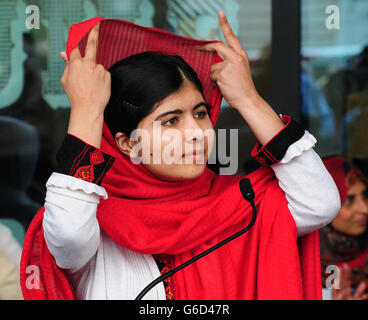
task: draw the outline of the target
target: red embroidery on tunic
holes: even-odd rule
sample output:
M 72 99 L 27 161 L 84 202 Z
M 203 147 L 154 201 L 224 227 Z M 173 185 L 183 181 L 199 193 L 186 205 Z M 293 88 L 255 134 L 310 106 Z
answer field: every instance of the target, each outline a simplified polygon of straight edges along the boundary
M 91 182 L 94 180 L 94 173 L 93 166 L 89 165 L 91 166 L 85 166 L 79 167 L 74 175 L 74 176 L 78 178 L 86 181 Z
M 92 165 L 96 165 L 104 162 L 104 159 L 102 154 L 100 150 L 96 150 L 90 153 L 90 161 Z
M 175 285 L 172 276 L 164 280 L 168 286 L 165 288 L 165 292 L 167 300 L 175 300 L 176 292 Z M 171 260 L 169 256 L 165 254 L 156 254 L 158 255 L 154 255 L 157 260 L 165 264 L 161 271 L 161 275 L 173 269 L 173 264 L 172 266 Z

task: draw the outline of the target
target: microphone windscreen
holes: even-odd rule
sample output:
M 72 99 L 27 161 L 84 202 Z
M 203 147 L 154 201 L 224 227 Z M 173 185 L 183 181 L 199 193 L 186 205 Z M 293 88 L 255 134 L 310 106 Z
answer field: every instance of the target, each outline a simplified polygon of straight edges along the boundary
M 254 199 L 255 197 L 254 191 L 250 181 L 248 178 L 244 178 L 239 181 L 239 187 L 242 194 L 245 200 L 250 201 Z

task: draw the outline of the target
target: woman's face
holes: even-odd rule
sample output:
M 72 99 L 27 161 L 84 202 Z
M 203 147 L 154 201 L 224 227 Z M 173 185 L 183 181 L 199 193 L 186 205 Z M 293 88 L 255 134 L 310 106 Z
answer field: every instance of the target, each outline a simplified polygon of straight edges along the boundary
M 368 191 L 366 186 L 362 181 L 358 181 L 350 187 L 346 198 L 336 218 L 332 222 L 332 226 L 337 230 L 343 233 L 350 235 L 356 236 L 361 235 L 365 231 L 367 227 L 368 207 Z
M 131 139 L 130 142 L 135 141 L 133 148 L 129 149 L 129 155 L 133 157 L 138 155 L 146 168 L 162 180 L 171 180 L 192 179 L 197 177 L 203 173 L 210 153 L 212 149 L 214 138 L 214 132 L 212 124 L 208 114 L 206 105 L 203 97 L 199 90 L 190 82 L 185 80 L 182 87 L 176 92 L 165 98 L 156 105 L 153 112 L 140 121 L 137 127 L 138 137 Z

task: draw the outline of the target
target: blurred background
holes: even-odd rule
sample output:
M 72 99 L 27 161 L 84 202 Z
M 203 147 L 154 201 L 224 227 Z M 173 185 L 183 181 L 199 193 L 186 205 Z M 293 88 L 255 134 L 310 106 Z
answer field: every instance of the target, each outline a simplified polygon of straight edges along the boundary
M 261 96 L 279 113 L 291 115 L 316 137 L 318 142 L 315 149 L 320 156 L 343 155 L 355 164 L 366 174 L 368 153 L 367 133 L 368 121 L 368 0 L 135 0 L 0 0 L 0 201 L 2 206 L 0 223 L 12 233 L 0 232 L 0 252 L 9 263 L 19 266 L 20 252 L 25 232 L 32 218 L 43 204 L 46 192 L 45 183 L 56 166 L 55 156 L 67 130 L 70 106 L 60 82 L 64 64 L 58 53 L 65 48 L 70 25 L 96 16 L 128 20 L 141 25 L 162 29 L 188 37 L 207 40 L 218 39 L 223 40 L 217 23 L 217 10 L 224 9 L 234 31 L 249 54 L 254 81 Z M 238 129 L 239 158 L 237 174 L 246 174 L 258 167 L 257 163 L 249 155 L 257 140 L 238 112 L 229 107 L 224 100 L 216 129 Z M 30 15 L 29 6 L 37 6 L 40 14 L 39 28 L 30 29 L 26 24 L 26 20 Z M 0 299 L 5 298 L 9 291 L 0 290 Z M 17 244 L 9 245 L 14 239 Z M 0 289 L 2 282 L 0 269 Z

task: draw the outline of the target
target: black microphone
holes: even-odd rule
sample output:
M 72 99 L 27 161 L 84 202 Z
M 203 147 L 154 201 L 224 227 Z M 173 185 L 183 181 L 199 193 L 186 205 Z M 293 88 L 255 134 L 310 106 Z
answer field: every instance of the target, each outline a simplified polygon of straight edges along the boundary
M 239 181 L 239 187 L 242 194 L 245 200 L 249 201 L 249 202 L 255 199 L 255 195 L 250 180 L 247 178 L 243 178 L 243 179 Z
M 250 181 L 248 178 L 244 178 L 239 181 L 239 185 L 240 191 L 245 200 L 251 203 L 253 214 L 251 221 L 248 226 L 217 244 L 213 246 L 196 256 L 192 258 L 186 262 L 171 270 L 163 274 L 157 278 L 144 288 L 140 293 L 134 300 L 141 300 L 147 292 L 160 282 L 171 276 L 180 270 L 201 258 L 220 247 L 229 242 L 248 231 L 254 224 L 256 219 L 257 213 L 256 207 L 254 203 L 255 194 Z

